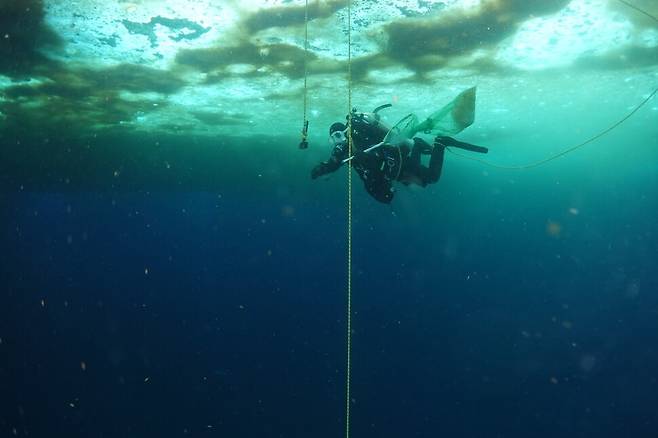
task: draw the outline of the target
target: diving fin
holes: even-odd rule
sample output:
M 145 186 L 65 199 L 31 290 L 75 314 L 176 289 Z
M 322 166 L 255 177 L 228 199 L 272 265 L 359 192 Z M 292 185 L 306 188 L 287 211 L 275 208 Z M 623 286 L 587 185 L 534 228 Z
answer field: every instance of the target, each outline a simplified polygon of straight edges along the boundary
M 474 122 L 475 112 L 476 86 L 463 91 L 449 103 L 442 108 L 432 114 L 426 119 L 418 124 L 415 128 L 419 132 L 423 132 L 427 134 L 454 135 L 462 131 Z

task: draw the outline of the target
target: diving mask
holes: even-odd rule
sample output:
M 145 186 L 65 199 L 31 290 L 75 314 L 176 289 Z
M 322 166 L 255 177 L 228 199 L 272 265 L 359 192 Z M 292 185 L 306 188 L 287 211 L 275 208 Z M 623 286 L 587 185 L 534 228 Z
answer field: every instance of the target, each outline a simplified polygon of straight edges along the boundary
M 347 142 L 347 138 L 345 133 L 346 132 L 341 130 L 337 130 L 333 132 L 330 135 L 329 141 L 331 145 L 335 147 L 345 145 Z

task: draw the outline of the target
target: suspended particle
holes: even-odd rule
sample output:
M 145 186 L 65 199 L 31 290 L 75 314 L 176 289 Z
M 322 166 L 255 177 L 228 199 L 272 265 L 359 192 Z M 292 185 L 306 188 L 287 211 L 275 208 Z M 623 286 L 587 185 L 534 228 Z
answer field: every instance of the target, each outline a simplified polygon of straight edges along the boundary
M 546 230 L 547 234 L 553 237 L 559 237 L 561 233 L 562 229 L 562 225 L 557 222 L 552 221 L 549 220 L 546 226 Z

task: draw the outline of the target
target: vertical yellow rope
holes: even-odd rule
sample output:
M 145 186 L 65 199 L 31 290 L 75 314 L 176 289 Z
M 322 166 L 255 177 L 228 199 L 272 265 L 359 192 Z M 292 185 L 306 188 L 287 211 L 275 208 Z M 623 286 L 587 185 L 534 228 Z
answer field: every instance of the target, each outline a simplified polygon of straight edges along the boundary
M 303 105 L 303 111 L 304 123 L 306 123 L 307 117 L 307 68 L 308 36 L 308 0 L 306 0 L 305 5 L 305 28 L 304 51 L 304 82 Z
M 304 28 L 304 56 L 303 60 L 304 68 L 304 78 L 303 101 L 303 122 L 301 136 L 300 149 L 306 149 L 308 146 L 307 138 L 308 134 L 307 104 L 307 86 L 308 66 L 307 68 L 308 60 L 308 0 L 306 0 L 305 5 Z
M 348 186 L 347 227 L 347 352 L 346 375 L 346 422 L 345 437 L 349 438 L 350 434 L 351 375 L 351 340 L 352 336 L 351 321 L 352 314 L 351 310 L 352 274 L 352 171 L 352 160 L 348 164 Z M 352 83 L 351 60 L 351 0 L 347 0 L 348 13 L 347 15 L 348 37 L 348 116 L 347 124 L 348 138 L 348 155 L 350 158 L 353 154 L 351 108 L 352 110 Z

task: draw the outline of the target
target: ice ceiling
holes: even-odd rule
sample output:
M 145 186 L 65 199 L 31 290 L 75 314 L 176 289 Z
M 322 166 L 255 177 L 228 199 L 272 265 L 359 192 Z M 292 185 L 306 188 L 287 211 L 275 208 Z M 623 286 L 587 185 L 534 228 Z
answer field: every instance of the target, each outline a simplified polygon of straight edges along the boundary
M 146 0 L 129 2 L 117 0 L 0 0 L 0 125 L 3 130 L 64 130 L 87 134 L 106 131 L 141 131 L 204 135 L 227 133 L 250 135 L 285 130 L 297 134 L 301 126 L 304 73 L 304 0 Z M 658 63 L 658 30 L 651 19 L 616 0 L 352 0 L 352 70 L 355 101 L 394 101 L 412 109 L 427 97 L 427 89 L 455 90 L 487 82 L 487 78 L 529 75 L 568 70 L 615 70 L 654 69 Z M 347 33 L 347 0 L 308 0 L 309 39 L 308 66 L 309 117 L 312 123 L 325 124 L 346 111 Z M 656 0 L 634 0 L 634 4 L 656 15 Z

